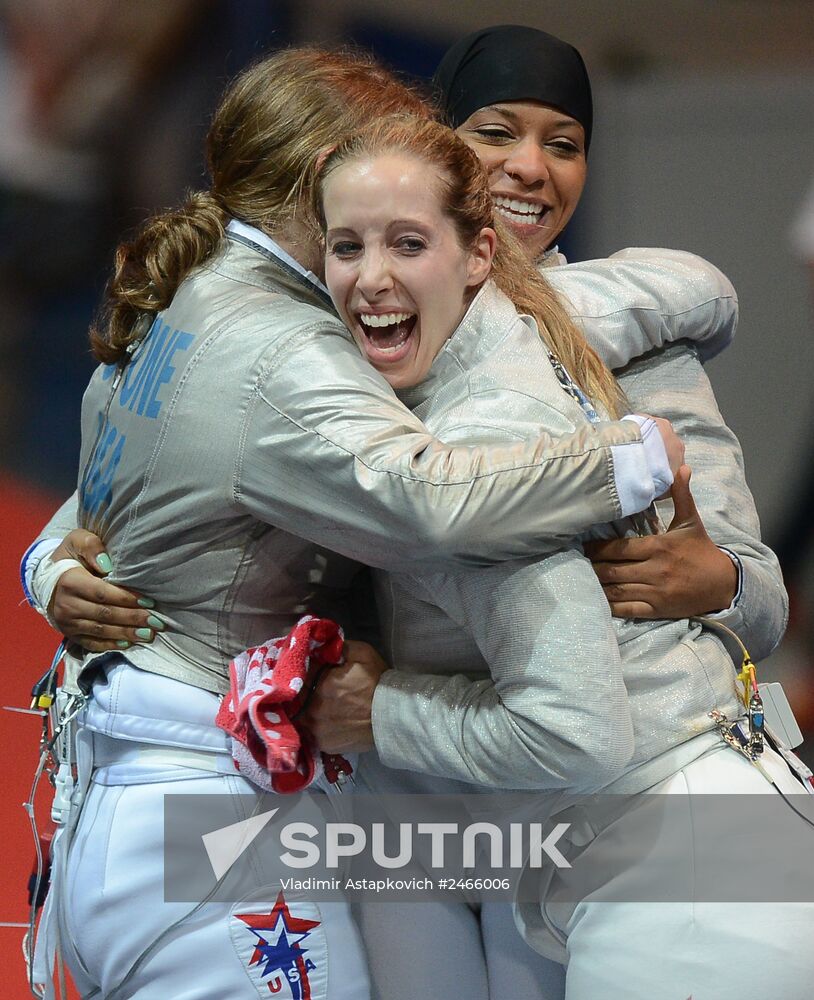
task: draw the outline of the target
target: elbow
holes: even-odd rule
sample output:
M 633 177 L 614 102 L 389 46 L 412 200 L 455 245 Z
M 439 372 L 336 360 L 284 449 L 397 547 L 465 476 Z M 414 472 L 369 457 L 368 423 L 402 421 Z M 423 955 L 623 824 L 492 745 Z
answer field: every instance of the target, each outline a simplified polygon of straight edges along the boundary
M 709 324 L 709 335 L 698 342 L 698 352 L 700 360 L 705 363 L 725 350 L 734 339 L 738 323 L 738 301 L 733 288 L 731 294 L 718 296 L 715 300 L 715 313 Z
M 730 626 L 747 648 L 753 661 L 758 662 L 767 658 L 778 648 L 785 634 L 789 617 L 789 598 L 776 557 L 767 549 L 769 563 L 751 548 L 743 549 L 733 545 L 725 549 L 737 555 L 740 572 L 738 591 L 732 611 L 722 616 L 722 624 Z M 741 651 L 736 644 L 725 638 L 724 643 L 736 662 L 740 661 Z
M 774 613 L 771 617 L 771 623 L 765 627 L 751 627 L 747 624 L 744 630 L 746 643 L 752 658 L 756 662 L 766 659 L 778 649 L 785 635 L 789 618 L 789 601 L 787 592 L 784 586 L 779 585 L 774 604 Z
M 751 660 L 758 663 L 770 657 L 779 647 L 784 637 L 788 621 L 788 605 L 784 603 L 784 612 L 782 618 L 778 618 L 775 629 L 751 629 L 747 626 L 744 630 L 745 636 L 745 644 L 749 651 Z
M 779 647 L 785 635 L 789 621 L 790 607 L 788 591 L 781 580 L 777 585 L 777 593 L 775 605 L 777 609 L 776 619 L 777 625 L 774 630 L 769 630 L 766 653 L 760 653 L 761 658 L 767 657 Z
M 719 354 L 732 342 L 737 329 L 739 314 L 738 298 L 734 286 L 724 273 L 710 262 L 694 254 L 686 254 L 690 264 L 693 294 L 701 294 L 714 310 L 707 325 L 708 333 L 698 343 L 699 356 L 704 363 Z
M 738 303 L 736 291 L 731 281 L 720 269 L 702 257 L 692 254 L 687 254 L 692 260 L 696 277 L 696 284 L 705 283 L 708 294 L 726 301 L 733 312 L 737 316 Z
M 680 250 L 663 250 L 657 252 L 665 256 L 665 261 L 675 272 L 692 281 L 694 295 L 702 294 L 709 297 L 730 300 L 737 314 L 737 295 L 731 281 L 719 268 L 704 258 L 692 252 Z
M 738 299 L 733 284 L 720 269 L 700 256 L 686 251 L 661 249 L 646 252 L 668 272 L 672 280 L 670 295 L 681 330 L 690 320 L 696 329 L 696 335 L 689 334 L 695 341 L 701 360 L 707 361 L 725 349 L 734 338 L 738 320 Z M 706 331 L 701 337 L 696 336 L 699 329 Z

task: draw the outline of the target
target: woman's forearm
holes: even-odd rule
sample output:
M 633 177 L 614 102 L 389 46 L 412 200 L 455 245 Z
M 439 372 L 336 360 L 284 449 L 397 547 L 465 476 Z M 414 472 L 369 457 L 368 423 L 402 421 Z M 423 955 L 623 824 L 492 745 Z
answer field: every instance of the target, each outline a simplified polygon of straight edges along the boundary
M 628 248 L 603 259 L 582 262 L 544 269 L 544 276 L 565 299 L 590 344 L 611 369 L 619 369 L 641 355 L 683 339 L 695 341 L 701 358 L 707 360 L 724 349 L 734 337 L 738 316 L 738 301 L 734 288 L 725 275 L 703 258 L 683 251 L 652 248 Z
M 620 516 L 622 509 L 638 508 L 656 490 L 638 429 L 630 420 L 591 426 L 558 438 L 543 434 L 532 440 L 477 447 L 444 444 L 396 399 L 384 381 L 364 362 L 346 335 L 323 328 L 302 330 L 280 347 L 252 406 L 242 438 L 246 442 L 235 460 L 234 499 L 243 509 L 258 518 L 365 563 L 386 569 L 437 568 L 453 563 L 485 564 L 547 551 L 592 524 Z M 628 464 L 623 491 L 619 470 Z

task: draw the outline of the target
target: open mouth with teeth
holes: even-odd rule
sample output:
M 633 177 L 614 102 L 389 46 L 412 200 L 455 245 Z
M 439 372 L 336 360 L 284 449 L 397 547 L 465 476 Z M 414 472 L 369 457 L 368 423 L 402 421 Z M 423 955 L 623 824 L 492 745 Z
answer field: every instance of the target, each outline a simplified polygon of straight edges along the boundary
M 503 196 L 495 196 L 493 200 L 496 209 L 501 216 L 513 224 L 522 226 L 541 225 L 550 209 L 546 206 L 517 199 L 510 198 Z
M 391 364 L 402 359 L 408 354 L 417 320 L 416 314 L 403 312 L 393 312 L 382 314 L 361 313 L 357 315 L 363 333 L 365 347 L 368 358 L 374 365 Z

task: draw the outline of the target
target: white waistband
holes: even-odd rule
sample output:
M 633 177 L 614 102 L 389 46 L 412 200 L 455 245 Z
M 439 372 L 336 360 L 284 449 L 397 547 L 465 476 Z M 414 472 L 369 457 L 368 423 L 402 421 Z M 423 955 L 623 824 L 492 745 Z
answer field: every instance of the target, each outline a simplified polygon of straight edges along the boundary
M 231 746 L 228 735 L 216 726 L 215 719 L 220 703 L 219 696 L 173 679 L 134 667 L 124 659 L 107 666 L 105 676 L 96 681 L 82 721 L 86 728 L 125 741 L 203 751 L 228 752 Z
M 221 752 L 186 748 L 114 738 L 95 732 L 93 736 L 93 756 L 94 780 L 103 784 L 118 784 L 137 783 L 149 780 L 165 780 L 171 776 L 167 772 L 182 771 L 175 775 L 178 779 L 192 776 L 191 772 L 203 772 L 215 774 L 238 774 L 230 754 Z

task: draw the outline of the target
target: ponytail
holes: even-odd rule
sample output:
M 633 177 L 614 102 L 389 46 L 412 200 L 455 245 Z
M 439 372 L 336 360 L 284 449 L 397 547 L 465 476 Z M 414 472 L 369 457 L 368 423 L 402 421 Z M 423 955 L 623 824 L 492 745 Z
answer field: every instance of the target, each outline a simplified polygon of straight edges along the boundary
M 497 248 L 493 262 L 492 279 L 514 304 L 518 312 L 530 315 L 536 322 L 540 335 L 547 346 L 590 398 L 604 408 L 613 419 L 619 418 L 628 408 L 623 391 L 612 374 L 589 344 L 570 316 L 556 291 L 543 276 L 530 266 L 525 252 L 517 237 L 510 230 L 496 212 L 491 223 L 498 236 Z
M 271 234 L 284 231 L 299 217 L 303 175 L 320 150 L 371 117 L 406 109 L 419 116 L 431 113 L 418 95 L 365 55 L 304 48 L 279 51 L 242 72 L 227 89 L 214 116 L 207 138 L 207 162 L 212 189 L 193 193 L 181 207 L 149 219 L 133 241 L 119 247 L 103 313 L 90 332 L 94 355 L 103 363 L 126 363 L 129 346 L 140 338 L 147 319 L 168 306 L 185 276 L 219 249 L 228 217 L 238 218 Z
M 126 362 L 129 345 L 142 335 L 144 315 L 152 316 L 168 306 L 185 276 L 215 252 L 223 239 L 227 214 L 209 191 L 190 193 L 185 203 L 176 209 L 154 216 L 144 224 L 132 242 L 121 244 L 116 251 L 113 277 L 109 284 L 104 312 L 91 329 L 90 337 L 94 356 L 103 363 L 121 364 Z

